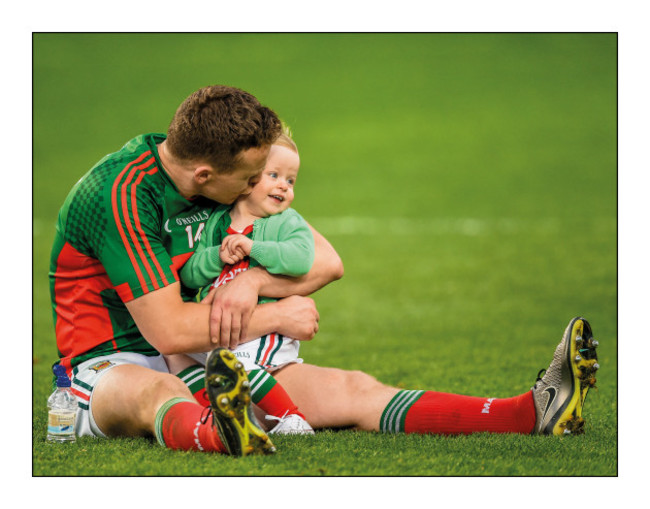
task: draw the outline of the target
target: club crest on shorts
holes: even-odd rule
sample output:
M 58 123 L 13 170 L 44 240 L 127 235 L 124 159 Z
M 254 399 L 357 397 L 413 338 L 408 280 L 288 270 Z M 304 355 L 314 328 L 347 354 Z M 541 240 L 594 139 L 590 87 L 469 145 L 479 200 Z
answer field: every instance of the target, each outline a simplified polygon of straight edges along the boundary
M 93 371 L 98 372 L 109 367 L 113 365 L 114 364 L 110 361 L 106 360 L 97 363 L 89 368 L 90 369 L 95 370 Z

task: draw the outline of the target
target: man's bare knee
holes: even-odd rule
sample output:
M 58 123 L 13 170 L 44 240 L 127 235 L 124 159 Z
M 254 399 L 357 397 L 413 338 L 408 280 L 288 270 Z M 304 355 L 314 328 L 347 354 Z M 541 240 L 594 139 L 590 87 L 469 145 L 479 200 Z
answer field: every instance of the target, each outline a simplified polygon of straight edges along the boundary
M 134 365 L 122 365 L 114 368 L 104 376 L 93 392 L 92 409 L 93 415 L 99 428 L 107 435 L 115 435 L 138 436 L 153 434 L 156 413 L 165 402 L 175 397 L 185 397 L 192 400 L 192 394 L 182 381 L 175 376 Z
M 142 389 L 141 398 L 151 401 L 153 407 L 159 407 L 170 399 L 177 397 L 185 397 L 192 398 L 192 394 L 182 380 L 174 375 L 163 373 L 155 372 L 151 379 Z
M 346 381 L 345 383 L 354 388 L 355 392 L 360 393 L 366 393 L 378 390 L 382 390 L 386 387 L 374 377 L 360 370 L 346 371 Z

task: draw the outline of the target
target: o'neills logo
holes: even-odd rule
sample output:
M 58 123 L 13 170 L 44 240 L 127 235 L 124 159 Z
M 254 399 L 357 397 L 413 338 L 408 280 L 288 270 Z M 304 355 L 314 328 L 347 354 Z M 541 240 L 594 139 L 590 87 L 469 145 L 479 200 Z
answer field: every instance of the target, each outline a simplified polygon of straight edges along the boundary
M 179 217 L 175 219 L 175 223 L 180 226 L 189 225 L 199 222 L 204 222 L 208 220 L 211 215 L 205 210 L 198 213 L 185 217 Z M 169 224 L 171 219 L 167 219 L 164 224 L 164 230 L 170 233 L 172 232 Z
M 187 217 L 179 217 L 175 219 L 176 224 L 180 226 L 187 225 L 197 222 L 209 220 L 210 214 L 206 211 L 202 211 Z

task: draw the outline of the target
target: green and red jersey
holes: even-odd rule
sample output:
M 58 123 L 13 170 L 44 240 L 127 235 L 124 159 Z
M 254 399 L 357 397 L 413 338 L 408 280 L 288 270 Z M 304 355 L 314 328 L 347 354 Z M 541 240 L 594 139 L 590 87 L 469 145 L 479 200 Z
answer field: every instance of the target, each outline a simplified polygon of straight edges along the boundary
M 224 285 L 233 280 L 236 275 L 247 270 L 250 266 L 250 259 L 248 256 L 233 265 L 225 264 L 220 274 L 208 288 L 203 288 L 201 296 L 202 297 L 206 296 L 208 291 L 213 288 L 217 288 Z M 250 225 L 240 232 L 236 231 L 229 226 L 230 220 L 230 216 L 225 213 L 224 218 L 228 219 L 227 223 L 220 221 L 218 226 L 219 230 L 217 237 L 223 241 L 227 235 L 240 234 L 247 236 L 248 238 L 252 238 L 253 229 L 253 225 Z
M 117 152 L 105 156 L 73 187 L 60 210 L 50 264 L 50 288 L 57 344 L 61 363 L 68 369 L 90 358 L 121 351 L 155 355 L 159 354 L 141 335 L 124 303 L 180 280 L 177 272 L 192 254 L 215 203 L 203 198 L 188 200 L 181 196 L 160 162 L 156 146 L 166 138 L 164 134 L 146 134 L 133 139 Z M 194 300 L 196 291 L 181 285 L 183 300 Z

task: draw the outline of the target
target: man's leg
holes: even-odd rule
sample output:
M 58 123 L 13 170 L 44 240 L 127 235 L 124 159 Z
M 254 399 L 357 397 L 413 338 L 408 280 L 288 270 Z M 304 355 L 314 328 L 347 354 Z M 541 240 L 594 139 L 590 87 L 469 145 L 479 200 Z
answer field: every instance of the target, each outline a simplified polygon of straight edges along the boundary
M 531 432 L 535 423 L 535 410 L 531 392 L 518 397 L 502 399 L 474 397 L 430 391 L 401 390 L 383 385 L 371 376 L 359 371 L 346 371 L 303 364 L 287 367 L 277 373 L 276 377 L 299 406 L 312 427 L 352 427 L 370 431 L 451 434 L 481 432 Z
M 155 416 L 165 403 L 175 398 L 193 400 L 192 395 L 183 382 L 176 377 L 133 364 L 127 364 L 114 367 L 102 377 L 93 391 L 92 400 L 92 411 L 96 424 L 108 436 L 155 436 Z
M 561 433 L 565 430 L 579 432 L 582 428 L 582 409 L 587 391 L 595 382 L 594 372 L 598 369 L 595 351 L 597 344 L 593 339 L 589 324 L 583 318 L 575 318 L 569 324 L 546 374 L 531 391 L 511 398 L 483 398 L 430 391 L 401 390 L 385 386 L 369 375 L 358 371 L 349 371 L 305 365 L 288 366 L 275 375 L 314 428 L 352 426 L 366 430 L 380 430 L 386 432 L 406 432 L 448 434 L 484 432 L 507 433 Z M 542 395 L 549 401 L 542 404 Z
M 91 403 L 92 411 L 95 422 L 106 436 L 155 436 L 161 444 L 172 449 L 195 450 L 224 453 L 228 452 L 221 438 L 212 425 L 212 419 L 202 419 L 205 408 L 193 401 L 192 395 L 182 381 L 174 376 L 133 364 L 123 364 L 113 368 L 104 375 L 94 388 Z
M 123 364 L 114 367 L 104 374 L 94 387 L 91 403 L 94 420 L 101 431 L 108 436 L 155 436 L 162 445 L 175 449 L 227 452 L 236 455 L 273 452 L 274 448 L 267 436 L 249 418 L 250 398 L 246 373 L 228 350 L 219 349 L 214 351 L 207 369 L 212 416 L 207 409 L 196 402 L 186 386 L 178 377 L 134 364 Z
M 304 415 L 311 426 L 315 428 L 332 427 L 353 427 L 364 430 L 379 430 L 379 422 L 384 409 L 399 390 L 382 384 L 373 377 L 360 371 L 348 371 L 335 368 L 327 368 L 306 364 L 291 364 L 275 372 L 274 376 L 287 392 Z

